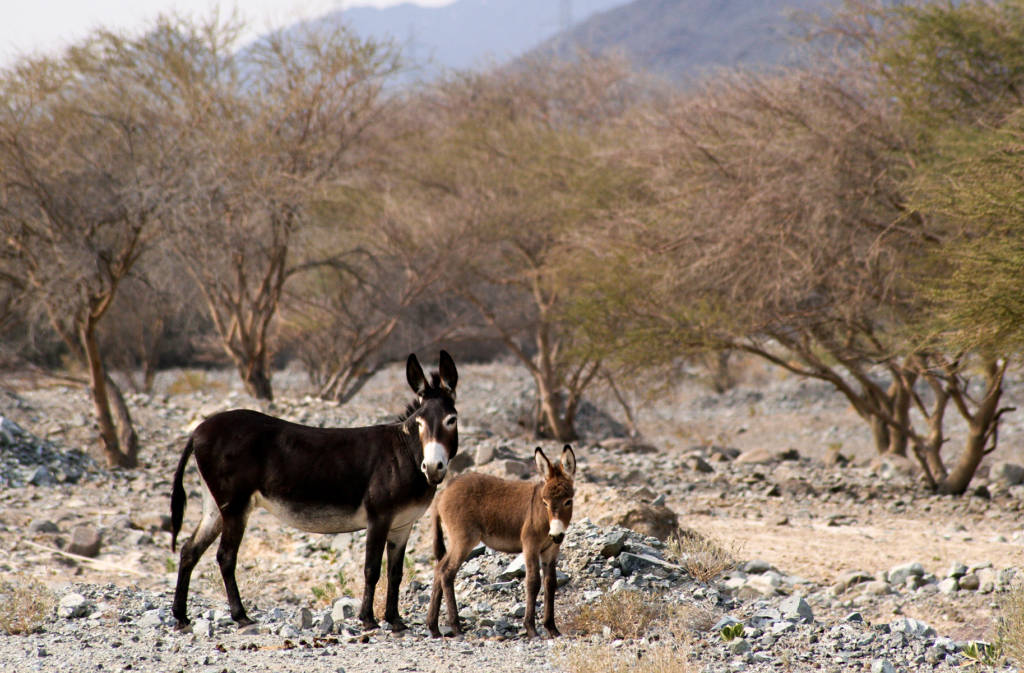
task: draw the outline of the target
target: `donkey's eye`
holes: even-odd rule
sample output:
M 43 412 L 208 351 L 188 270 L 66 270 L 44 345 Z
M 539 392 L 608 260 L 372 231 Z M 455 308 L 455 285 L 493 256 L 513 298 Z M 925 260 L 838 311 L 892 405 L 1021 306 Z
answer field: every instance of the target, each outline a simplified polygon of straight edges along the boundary
M 454 428 L 457 423 L 457 416 L 453 414 L 446 417 L 443 422 L 446 427 L 450 428 Z
M 563 506 L 566 507 L 571 507 L 573 503 L 573 500 L 571 499 L 567 500 L 566 500 Z

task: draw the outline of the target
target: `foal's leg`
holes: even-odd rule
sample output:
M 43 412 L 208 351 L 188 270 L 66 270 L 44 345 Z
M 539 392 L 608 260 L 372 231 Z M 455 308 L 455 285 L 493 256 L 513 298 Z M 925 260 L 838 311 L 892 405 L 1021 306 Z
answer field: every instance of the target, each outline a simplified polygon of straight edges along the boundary
M 535 626 L 535 605 L 540 586 L 540 566 L 537 552 L 524 546 L 524 554 L 526 569 L 526 609 L 524 617 L 524 624 L 528 638 L 538 636 Z
M 359 617 L 365 630 L 370 630 L 380 627 L 374 616 L 374 608 L 373 604 L 376 586 L 380 576 L 382 558 L 391 522 L 371 521 L 367 528 L 367 532 L 364 565 L 364 592 Z
M 231 615 L 240 628 L 254 623 L 246 614 L 240 596 L 235 576 L 238 550 L 242 540 L 247 520 L 247 512 L 245 508 L 235 508 L 242 511 L 226 511 L 222 512 L 223 528 L 220 544 L 217 553 L 217 559 L 224 583 Z
M 435 575 L 427 621 L 428 627 L 435 638 L 441 636 L 438 626 L 441 596 L 444 596 L 453 636 L 457 636 L 462 632 L 454 590 L 454 580 L 459 569 L 480 538 L 470 531 L 450 531 L 450 546 L 446 553 L 435 565 Z
M 556 637 L 561 635 L 555 624 L 554 615 L 554 599 L 557 586 L 556 568 L 557 556 L 557 547 L 556 552 L 550 555 L 550 558 L 542 558 L 544 575 L 544 609 L 543 624 L 547 631 L 550 637 Z
M 182 629 L 190 623 L 187 614 L 187 598 L 191 575 L 195 566 L 203 554 L 221 532 L 222 528 L 222 521 L 219 510 L 208 489 L 203 490 L 203 513 L 199 525 L 181 548 L 177 581 L 172 609 L 172 613 L 177 621 L 177 628 Z
M 399 592 L 403 574 L 406 547 L 411 528 L 411 526 L 403 530 L 392 530 L 387 540 L 387 577 L 388 581 L 384 619 L 391 625 L 393 631 L 401 631 L 408 628 L 399 615 L 398 606 Z

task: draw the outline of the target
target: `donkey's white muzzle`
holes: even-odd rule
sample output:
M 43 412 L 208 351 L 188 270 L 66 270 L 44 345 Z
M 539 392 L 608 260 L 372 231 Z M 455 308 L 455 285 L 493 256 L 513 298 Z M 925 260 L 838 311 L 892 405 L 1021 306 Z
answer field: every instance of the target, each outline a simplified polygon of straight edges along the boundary
M 434 441 L 430 441 L 423 447 L 423 461 L 420 467 L 430 484 L 438 484 L 444 479 L 448 465 L 448 457 L 446 449 L 441 443 Z

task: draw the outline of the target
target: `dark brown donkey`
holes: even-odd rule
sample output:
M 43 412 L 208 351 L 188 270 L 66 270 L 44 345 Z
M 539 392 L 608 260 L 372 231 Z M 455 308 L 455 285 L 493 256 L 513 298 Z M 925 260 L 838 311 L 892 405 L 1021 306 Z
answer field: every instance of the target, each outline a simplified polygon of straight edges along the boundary
M 437 561 L 427 624 L 434 637 L 439 637 L 438 621 L 442 591 L 445 599 L 451 627 L 455 636 L 461 632 L 454 590 L 454 580 L 458 570 L 470 552 L 480 541 L 496 551 L 524 554 L 526 569 L 526 608 L 524 623 L 529 638 L 537 636 L 535 625 L 535 605 L 540 583 L 541 562 L 545 580 L 543 625 L 551 637 L 560 635 L 554 621 L 554 597 L 556 589 L 556 563 L 561 543 L 572 516 L 576 459 L 570 445 L 565 445 L 559 463 L 551 464 L 539 446 L 535 451 L 535 459 L 544 483 L 507 480 L 479 473 L 467 473 L 453 480 L 437 499 L 434 510 L 434 553 Z M 445 551 L 445 536 L 451 548 Z
M 259 504 L 286 523 L 308 532 L 337 533 L 367 529 L 364 571 L 365 587 L 359 616 L 365 628 L 377 627 L 373 609 L 374 591 L 380 574 L 383 549 L 388 548 L 386 619 L 396 630 L 406 628 L 398 613 L 398 597 L 406 545 L 413 524 L 428 507 L 458 448 L 457 418 L 455 404 L 456 366 L 447 352 L 441 350 L 439 369 L 428 382 L 414 354 L 409 356 L 406 369 L 407 380 L 417 396 L 400 422 L 359 428 L 318 428 L 299 425 L 249 410 L 237 410 L 214 414 L 193 431 L 175 471 L 172 495 L 172 550 L 181 527 L 186 497 L 181 481 L 190 455 L 194 452 L 203 487 L 203 514 L 197 527 L 182 548 L 172 612 L 181 628 L 188 624 L 186 604 L 191 572 L 205 550 L 221 534 L 217 558 L 225 586 L 232 618 L 241 626 L 253 623 L 245 614 L 235 577 L 237 554 L 250 510 Z

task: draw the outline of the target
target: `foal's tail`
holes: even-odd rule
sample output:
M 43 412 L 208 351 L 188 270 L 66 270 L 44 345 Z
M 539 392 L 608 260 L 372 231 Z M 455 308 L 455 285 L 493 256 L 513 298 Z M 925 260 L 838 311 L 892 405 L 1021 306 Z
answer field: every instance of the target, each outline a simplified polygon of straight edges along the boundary
M 186 493 L 183 486 L 183 476 L 189 458 L 193 451 L 193 438 L 190 437 L 179 461 L 174 475 L 172 488 L 171 501 L 172 551 L 176 549 L 176 539 L 182 524 L 186 502 Z
M 446 547 L 444 541 L 440 517 L 435 506 L 432 512 L 433 518 L 434 534 L 433 549 L 435 560 L 440 560 L 446 555 Z

